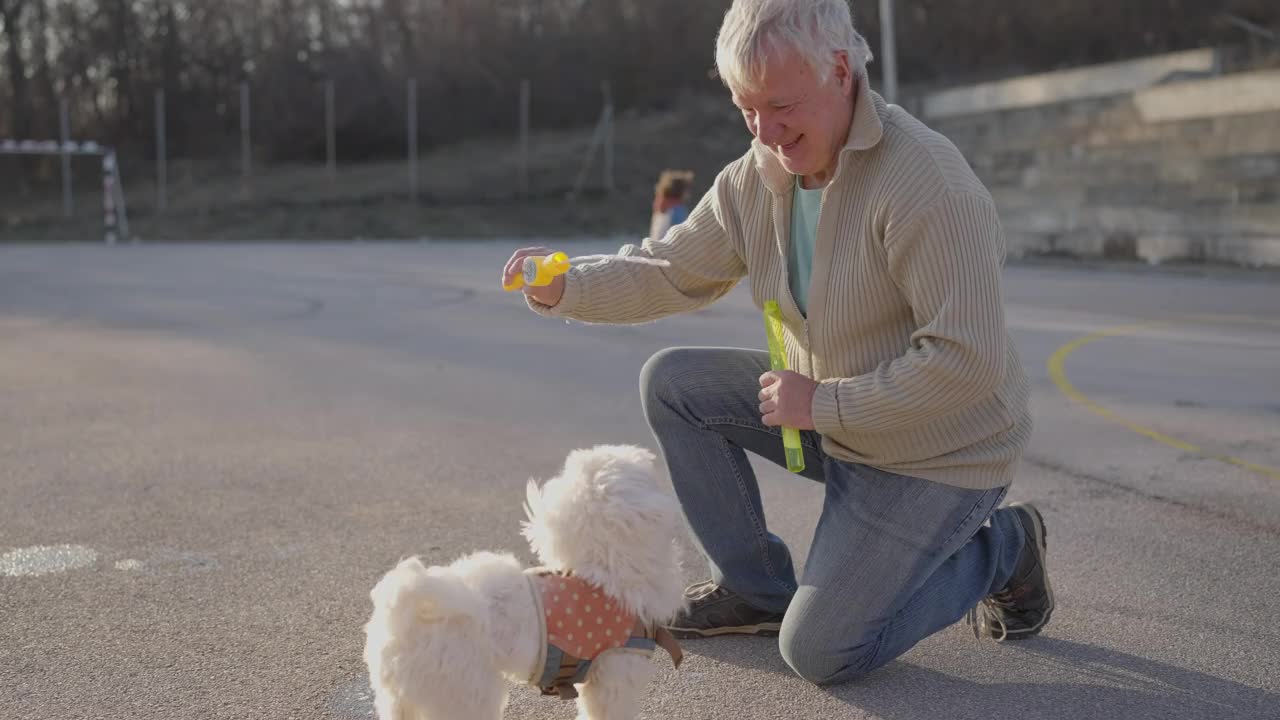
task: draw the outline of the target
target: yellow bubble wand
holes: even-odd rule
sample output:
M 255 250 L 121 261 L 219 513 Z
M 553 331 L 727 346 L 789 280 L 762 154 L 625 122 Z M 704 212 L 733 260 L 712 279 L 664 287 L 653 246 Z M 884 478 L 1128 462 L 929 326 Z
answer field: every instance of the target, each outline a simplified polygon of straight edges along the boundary
M 571 258 L 564 252 L 556 252 L 545 256 L 529 256 L 524 259 L 521 268 L 522 272 L 516 275 L 508 282 L 504 283 L 504 289 L 508 292 L 519 290 L 526 285 L 540 287 L 550 285 L 554 278 L 567 272 L 573 264 L 611 258 L 632 263 L 667 267 L 671 265 L 668 261 L 634 256 L 601 254 L 579 256 Z
M 775 371 L 788 369 L 782 336 L 782 321 L 780 309 L 775 300 L 765 301 L 763 313 L 769 350 L 771 369 Z M 787 469 L 792 472 L 799 473 L 805 469 L 804 457 L 798 428 L 783 427 L 782 434 Z

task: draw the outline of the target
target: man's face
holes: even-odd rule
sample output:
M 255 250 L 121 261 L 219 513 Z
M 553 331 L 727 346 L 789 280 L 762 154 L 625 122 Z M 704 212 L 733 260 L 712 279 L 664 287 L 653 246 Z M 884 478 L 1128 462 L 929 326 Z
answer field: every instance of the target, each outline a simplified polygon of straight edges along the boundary
M 771 150 L 789 172 L 807 178 L 806 186 L 821 186 L 830 180 L 840 148 L 844 145 L 852 118 L 852 96 L 854 79 L 845 52 L 836 53 L 834 66 L 824 82 L 803 58 L 793 51 L 782 53 L 772 52 L 766 57 L 765 71 L 758 90 L 733 92 L 733 101 L 741 111 L 751 133 Z

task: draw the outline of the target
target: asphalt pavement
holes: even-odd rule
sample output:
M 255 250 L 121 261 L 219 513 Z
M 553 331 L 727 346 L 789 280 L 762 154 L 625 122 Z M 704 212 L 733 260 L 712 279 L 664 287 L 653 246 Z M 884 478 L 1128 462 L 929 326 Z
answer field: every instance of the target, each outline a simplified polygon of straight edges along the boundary
M 587 326 L 537 318 L 498 286 L 500 268 L 516 243 L 0 246 L 0 718 L 6 720 L 270 718 L 353 720 L 372 716 L 360 654 L 372 583 L 404 555 L 441 563 L 475 549 L 505 549 L 531 559 L 518 531 L 525 481 L 553 474 L 569 449 L 603 442 L 654 445 L 640 412 L 636 374 L 651 353 L 674 344 L 763 346 L 761 319 L 741 289 L 705 311 L 633 327 Z M 1008 322 L 1033 385 L 1034 436 L 1009 500 L 1035 500 L 1045 513 L 1058 609 L 1042 636 L 1023 643 L 977 642 L 962 624 L 943 631 L 860 682 L 819 690 L 791 675 L 769 639 L 685 641 L 686 663 L 654 686 L 643 717 L 676 720 L 806 718 L 885 719 L 1280 718 L 1280 274 L 1011 265 L 1005 274 Z M 768 523 L 803 559 L 822 495 L 818 485 L 759 465 Z M 516 687 L 508 718 L 572 718 L 572 707 Z M 571 253 L 611 251 L 617 242 L 566 245 Z M 702 579 L 703 567 L 686 549 L 687 579 Z

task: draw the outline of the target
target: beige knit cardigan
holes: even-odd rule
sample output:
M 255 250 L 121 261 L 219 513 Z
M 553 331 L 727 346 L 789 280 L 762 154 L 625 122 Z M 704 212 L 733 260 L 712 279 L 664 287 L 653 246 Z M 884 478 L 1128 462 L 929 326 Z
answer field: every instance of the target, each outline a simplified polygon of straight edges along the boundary
M 807 318 L 799 310 L 789 290 L 787 264 L 793 178 L 760 142 L 722 171 L 686 221 L 662 237 L 623 247 L 619 253 L 669 261 L 669 267 L 608 259 L 575 267 L 567 274 L 563 297 L 554 308 L 529 301 L 536 312 L 593 323 L 639 323 L 704 307 L 728 293 L 745 276 L 756 306 L 775 298 L 782 308 L 789 367 L 818 381 L 811 412 L 826 453 L 838 459 L 975 490 L 1009 485 L 1032 428 L 1027 380 L 1006 326 L 1000 284 L 1006 242 L 993 200 L 953 143 L 871 91 L 863 80 L 854 95 L 854 116 L 832 180 L 824 190 L 816 236 Z

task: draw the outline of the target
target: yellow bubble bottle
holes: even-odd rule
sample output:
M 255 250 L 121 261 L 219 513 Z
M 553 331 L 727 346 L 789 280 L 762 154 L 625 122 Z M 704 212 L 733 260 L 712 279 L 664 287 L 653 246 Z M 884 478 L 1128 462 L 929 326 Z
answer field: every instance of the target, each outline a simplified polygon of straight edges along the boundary
M 555 277 L 564 274 L 570 267 L 569 257 L 563 252 L 556 252 L 546 256 L 531 256 L 524 259 L 521 274 L 514 276 L 510 282 L 504 284 L 504 288 L 507 292 L 518 290 L 526 285 L 537 287 L 549 285 Z

